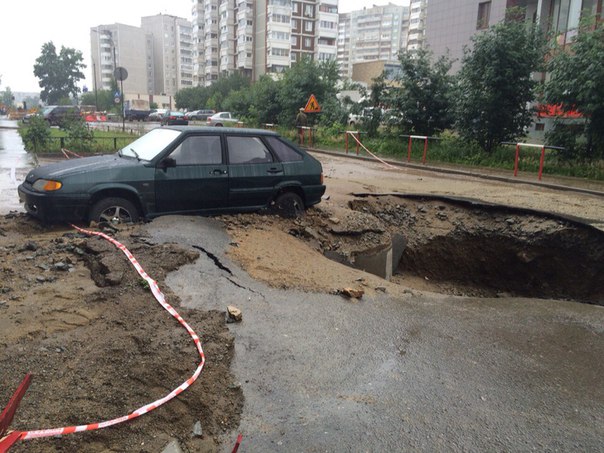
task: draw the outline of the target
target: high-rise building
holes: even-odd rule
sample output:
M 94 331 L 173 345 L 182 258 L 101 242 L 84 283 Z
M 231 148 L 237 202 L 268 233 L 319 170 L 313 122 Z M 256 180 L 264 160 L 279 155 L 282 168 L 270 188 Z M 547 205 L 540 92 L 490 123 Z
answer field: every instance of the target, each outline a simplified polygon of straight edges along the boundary
M 343 76 L 352 77 L 352 66 L 356 63 L 372 61 L 397 62 L 400 51 L 405 49 L 407 44 L 407 32 L 409 7 L 401 6 L 390 4 L 382 6 L 376 5 L 349 13 L 340 15 L 340 21 L 338 41 L 338 63 L 340 67 L 340 72 Z
M 173 95 L 180 89 L 193 85 L 193 71 L 194 67 L 193 54 L 192 29 L 191 23 L 185 19 L 174 16 L 160 14 L 160 15 L 141 17 L 141 27 L 151 38 L 153 42 L 153 67 L 154 93 L 158 94 Z
M 351 20 L 350 13 L 343 13 L 339 15 L 337 47 L 337 59 L 339 70 L 339 76 L 343 79 L 350 79 L 352 74 L 352 66 L 350 61 L 351 55 Z
M 148 77 L 151 75 L 149 68 L 154 68 L 153 41 L 141 28 L 117 23 L 109 25 L 100 25 L 90 29 L 91 43 L 91 53 L 94 89 L 103 90 L 110 90 L 114 77 L 114 71 L 116 67 L 124 67 L 128 72 L 128 77 L 123 82 L 124 92 L 153 94 L 153 79 Z
M 594 15 L 601 14 L 603 0 L 493 0 L 489 1 L 479 0 L 429 0 L 427 7 L 425 39 L 428 46 L 436 57 L 447 54 L 455 60 L 452 70 L 457 71 L 461 66 L 461 60 L 463 56 L 463 48 L 471 43 L 471 37 L 475 34 L 485 30 L 504 19 L 507 7 L 520 7 L 525 8 L 525 20 L 539 24 L 546 31 L 556 35 L 559 42 L 567 42 L 576 34 L 580 19 L 582 14 Z
M 256 80 L 262 75 L 268 73 L 279 73 L 305 56 L 317 60 L 336 59 L 337 19 L 337 0 L 195 0 L 193 11 L 193 27 L 195 51 L 195 70 L 197 84 L 208 86 L 222 74 L 239 71 Z
M 412 52 L 424 47 L 425 41 L 425 33 L 427 5 L 428 0 L 411 0 L 409 10 L 408 34 L 406 50 Z

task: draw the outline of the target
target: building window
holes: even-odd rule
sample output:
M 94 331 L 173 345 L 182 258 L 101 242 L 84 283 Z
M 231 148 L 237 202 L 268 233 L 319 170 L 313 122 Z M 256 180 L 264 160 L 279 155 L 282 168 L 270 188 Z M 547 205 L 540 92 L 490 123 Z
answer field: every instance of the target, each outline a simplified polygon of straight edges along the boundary
M 491 1 L 486 1 L 488 2 L 483 2 L 479 3 L 478 8 L 478 12 L 476 29 L 481 30 L 479 29 L 484 29 L 488 28 L 490 15 Z
M 304 21 L 304 31 L 309 32 L 313 32 L 313 22 L 311 21 Z
M 544 131 L 545 129 L 545 124 L 543 123 L 536 123 L 535 126 L 535 131 Z

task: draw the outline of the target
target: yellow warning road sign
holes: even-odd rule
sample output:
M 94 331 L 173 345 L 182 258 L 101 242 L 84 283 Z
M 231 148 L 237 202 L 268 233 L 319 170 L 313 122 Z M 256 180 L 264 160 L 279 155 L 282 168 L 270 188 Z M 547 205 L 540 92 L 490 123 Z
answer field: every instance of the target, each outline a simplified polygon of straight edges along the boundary
M 311 94 L 305 107 L 304 110 L 305 113 L 317 113 L 321 111 L 321 108 L 314 94 Z

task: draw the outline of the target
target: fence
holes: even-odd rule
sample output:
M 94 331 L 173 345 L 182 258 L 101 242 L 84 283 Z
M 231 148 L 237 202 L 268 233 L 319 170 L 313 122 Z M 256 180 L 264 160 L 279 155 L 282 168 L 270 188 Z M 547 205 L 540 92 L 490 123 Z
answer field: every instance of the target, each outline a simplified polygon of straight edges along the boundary
M 43 149 L 38 149 L 37 147 L 32 151 L 37 152 L 48 152 L 50 153 L 59 152 L 63 149 L 69 148 L 70 150 L 80 152 L 101 152 L 116 151 L 130 144 L 137 137 L 96 137 L 91 140 L 82 140 L 66 137 L 48 137 L 48 146 Z
M 523 145 L 525 147 L 540 148 L 541 150 L 538 174 L 538 180 L 541 181 L 544 166 L 545 154 L 545 150 L 548 149 L 563 150 L 566 148 L 539 144 L 521 143 L 502 142 L 501 145 L 510 145 L 515 146 L 514 177 L 517 177 L 518 173 L 519 162 L 520 154 L 520 149 Z

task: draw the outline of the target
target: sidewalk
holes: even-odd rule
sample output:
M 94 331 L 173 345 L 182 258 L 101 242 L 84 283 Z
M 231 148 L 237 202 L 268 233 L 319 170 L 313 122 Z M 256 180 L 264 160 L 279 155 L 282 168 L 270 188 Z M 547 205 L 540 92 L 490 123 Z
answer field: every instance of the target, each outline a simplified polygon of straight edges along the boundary
M 536 172 L 529 172 L 519 171 L 517 177 L 513 177 L 513 163 L 511 161 L 510 170 L 481 167 L 458 165 L 447 163 L 423 163 L 415 161 L 409 162 L 401 159 L 383 158 L 385 162 L 392 165 L 420 170 L 473 177 L 494 180 L 514 184 L 527 184 L 557 190 L 580 192 L 604 197 L 604 181 L 589 180 L 584 178 L 579 178 L 544 174 L 539 182 Z M 369 156 L 363 151 L 357 156 L 355 151 L 346 152 L 342 150 L 311 148 L 305 148 L 310 151 L 330 155 L 376 162 L 375 158 Z

